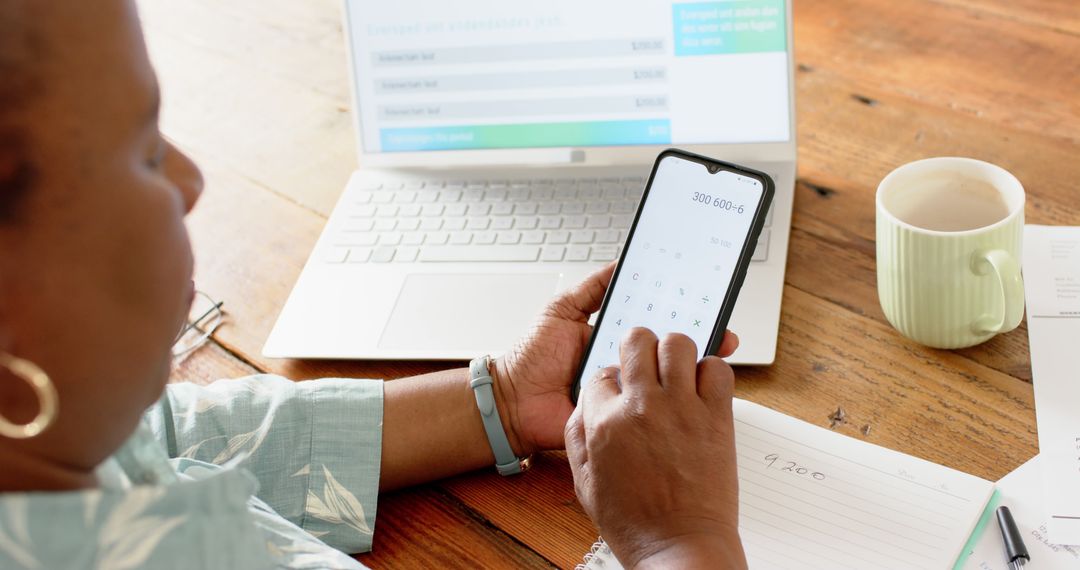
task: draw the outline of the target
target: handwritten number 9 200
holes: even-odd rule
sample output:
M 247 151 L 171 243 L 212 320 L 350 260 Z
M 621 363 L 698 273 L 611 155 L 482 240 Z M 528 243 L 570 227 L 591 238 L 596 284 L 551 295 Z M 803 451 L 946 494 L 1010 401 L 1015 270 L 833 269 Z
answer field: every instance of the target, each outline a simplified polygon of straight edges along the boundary
M 827 477 L 822 473 L 813 471 L 793 461 L 781 459 L 778 454 L 772 453 L 763 457 L 767 468 L 774 468 L 797 475 L 810 477 L 816 480 L 823 480 Z

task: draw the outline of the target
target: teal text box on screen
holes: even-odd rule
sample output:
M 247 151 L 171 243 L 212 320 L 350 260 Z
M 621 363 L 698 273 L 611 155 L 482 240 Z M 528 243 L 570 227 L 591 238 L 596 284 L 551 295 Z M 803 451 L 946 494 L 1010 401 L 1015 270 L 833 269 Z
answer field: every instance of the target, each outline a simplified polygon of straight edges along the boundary
M 484 125 L 442 126 L 380 129 L 380 141 L 382 150 L 386 152 L 507 148 L 634 145 L 647 144 L 671 144 L 671 128 L 669 119 L 634 120 Z
M 786 47 L 785 5 L 783 0 L 743 0 L 727 2 L 682 3 L 673 5 L 674 49 L 676 56 L 691 56 L 785 51 Z

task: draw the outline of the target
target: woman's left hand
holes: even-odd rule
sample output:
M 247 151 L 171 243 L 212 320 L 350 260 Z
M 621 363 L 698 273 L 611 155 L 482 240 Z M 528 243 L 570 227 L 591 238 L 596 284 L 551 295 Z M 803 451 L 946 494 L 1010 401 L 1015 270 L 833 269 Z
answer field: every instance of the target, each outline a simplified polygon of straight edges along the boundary
M 508 352 L 496 361 L 496 393 L 512 447 L 520 457 L 545 449 L 562 449 L 564 445 L 564 427 L 573 410 L 570 394 L 572 384 L 581 362 L 593 329 L 588 323 L 590 315 L 599 310 L 615 267 L 614 261 L 571 289 L 561 294 L 546 307 L 529 333 Z M 738 345 L 738 338 L 729 330 L 719 351 L 720 356 L 729 356 Z

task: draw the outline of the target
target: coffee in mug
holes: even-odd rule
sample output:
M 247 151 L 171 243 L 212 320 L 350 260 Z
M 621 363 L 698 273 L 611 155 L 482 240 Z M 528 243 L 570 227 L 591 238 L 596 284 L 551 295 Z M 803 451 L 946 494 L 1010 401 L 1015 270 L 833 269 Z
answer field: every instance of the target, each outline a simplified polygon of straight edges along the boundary
M 1025 196 L 1021 183 L 1008 172 L 992 164 L 968 158 L 943 157 L 921 160 L 899 167 L 883 179 L 877 190 L 877 266 L 879 299 L 888 322 L 908 338 L 936 348 L 957 348 L 975 345 L 1018 326 L 1023 316 L 1024 296 L 1020 262 Z
M 994 224 L 1008 216 L 1009 208 L 1001 194 L 993 185 L 981 179 L 970 177 L 954 172 L 943 172 L 936 175 L 929 175 L 917 184 L 907 188 L 901 197 L 894 193 L 886 206 L 898 219 L 918 228 L 945 232 L 973 230 Z

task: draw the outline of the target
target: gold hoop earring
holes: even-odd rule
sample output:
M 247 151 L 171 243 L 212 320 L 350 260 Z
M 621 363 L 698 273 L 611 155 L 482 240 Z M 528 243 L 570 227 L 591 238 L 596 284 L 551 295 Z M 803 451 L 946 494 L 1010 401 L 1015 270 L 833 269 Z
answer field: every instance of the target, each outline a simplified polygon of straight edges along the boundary
M 29 422 L 24 424 L 15 424 L 0 414 L 0 436 L 15 439 L 29 439 L 38 435 L 52 424 L 57 414 L 58 396 L 54 385 L 51 379 L 43 370 L 33 363 L 6 353 L 0 353 L 0 368 L 7 368 L 14 375 L 27 383 L 33 390 L 39 402 L 39 411 L 37 416 Z

